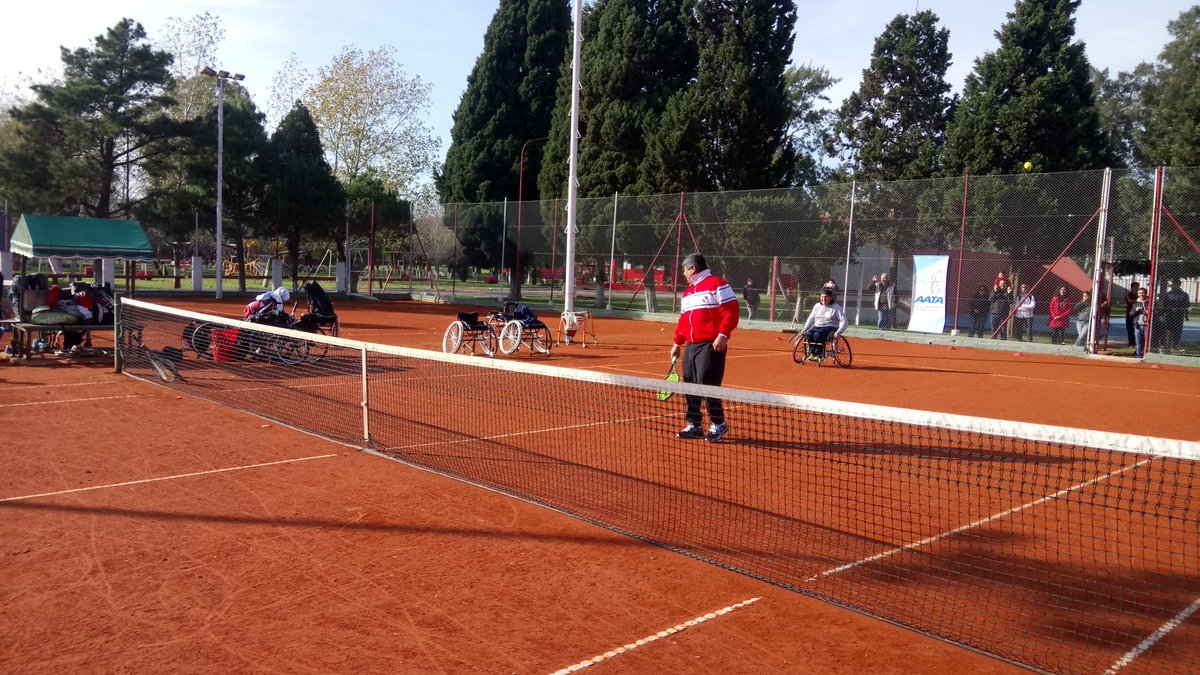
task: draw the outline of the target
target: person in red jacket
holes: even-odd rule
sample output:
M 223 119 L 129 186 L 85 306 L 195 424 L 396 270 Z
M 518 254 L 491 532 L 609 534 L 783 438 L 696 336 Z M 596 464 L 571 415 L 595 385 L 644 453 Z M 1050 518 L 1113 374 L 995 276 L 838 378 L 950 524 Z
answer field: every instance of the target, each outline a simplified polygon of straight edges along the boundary
M 683 261 L 682 268 L 689 285 L 682 295 L 681 312 L 675 331 L 671 355 L 675 359 L 683 350 L 682 369 L 682 381 L 717 386 L 722 383 L 729 337 L 738 324 L 740 309 L 735 292 L 726 281 L 710 272 L 703 255 L 691 252 Z M 683 439 L 704 439 L 710 442 L 720 441 L 729 430 L 720 399 L 686 395 L 686 426 L 677 436 Z M 709 430 L 705 434 L 702 424 L 701 402 L 706 404 L 710 422 Z

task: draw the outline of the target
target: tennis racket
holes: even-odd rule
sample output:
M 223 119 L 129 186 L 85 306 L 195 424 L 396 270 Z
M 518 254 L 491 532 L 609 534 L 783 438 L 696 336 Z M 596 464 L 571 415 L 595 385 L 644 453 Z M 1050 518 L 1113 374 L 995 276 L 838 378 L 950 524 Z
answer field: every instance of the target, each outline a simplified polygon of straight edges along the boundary
M 150 363 L 151 367 L 157 376 L 161 381 L 169 383 L 178 380 L 185 383 L 187 382 L 179 373 L 171 359 L 167 356 L 149 349 L 143 345 L 142 348 Z
M 666 381 L 680 381 L 680 376 L 676 366 L 678 358 L 677 355 L 672 357 L 671 364 L 668 373 L 664 379 Z M 657 397 L 659 401 L 666 401 L 671 398 L 674 392 L 667 390 L 661 390 L 657 392 Z

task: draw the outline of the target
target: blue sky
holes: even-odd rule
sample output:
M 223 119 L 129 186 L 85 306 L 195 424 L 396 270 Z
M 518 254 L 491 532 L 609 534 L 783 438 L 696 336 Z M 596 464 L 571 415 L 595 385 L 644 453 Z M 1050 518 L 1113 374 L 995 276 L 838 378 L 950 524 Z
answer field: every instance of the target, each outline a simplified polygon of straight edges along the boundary
M 21 81 L 20 74 L 37 76 L 38 70 L 60 73 L 59 47 L 80 48 L 125 16 L 141 22 L 153 39 L 170 17 L 189 18 L 206 11 L 219 17 L 227 35 L 218 52 L 218 67 L 247 74 L 245 84 L 260 104 L 265 104 L 273 77 L 293 51 L 310 72 L 328 63 L 344 46 L 354 45 L 365 52 L 383 45 L 392 45 L 406 72 L 433 85 L 427 123 L 441 142 L 442 156 L 448 146 L 452 115 L 462 95 L 468 75 L 482 47 L 483 35 L 498 3 L 494 0 L 341 0 L 336 2 L 309 0 L 124 0 L 117 2 L 62 0 L 55 2 L 7 2 L 2 14 L 9 29 L 0 44 L 0 88 L 11 90 Z M 820 2 L 800 0 L 793 62 L 823 65 L 842 81 L 830 92 L 837 104 L 858 86 L 875 38 L 896 14 L 931 9 L 951 32 L 950 49 L 955 58 L 947 77 L 957 91 L 979 55 L 996 48 L 994 33 L 1014 4 L 1006 0 L 844 0 Z M 1090 63 L 1115 73 L 1155 59 L 1169 37 L 1165 25 L 1194 3 L 1183 0 L 1084 0 L 1077 14 L 1077 38 L 1085 42 Z

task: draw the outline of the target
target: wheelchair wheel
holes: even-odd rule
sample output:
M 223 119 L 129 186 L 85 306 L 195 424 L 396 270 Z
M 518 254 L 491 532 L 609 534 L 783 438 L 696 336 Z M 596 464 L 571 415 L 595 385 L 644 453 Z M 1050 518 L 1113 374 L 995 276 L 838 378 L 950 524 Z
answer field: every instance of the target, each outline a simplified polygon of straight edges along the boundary
M 852 351 L 849 343 L 843 336 L 839 336 L 830 342 L 830 346 L 832 350 L 832 357 L 839 367 L 846 368 L 850 368 L 852 363 Z
M 314 363 L 318 362 L 328 354 L 329 345 L 323 342 L 307 342 L 306 358 L 309 362 Z M 329 334 L 324 327 L 316 326 L 316 334 L 325 336 Z M 334 329 L 336 334 L 336 325 Z
M 212 358 L 212 331 L 216 326 L 211 323 L 200 321 L 192 321 L 183 329 L 182 338 L 185 344 L 202 358 Z
M 797 333 L 793 339 L 796 343 L 792 353 L 792 357 L 795 363 L 803 364 L 806 359 L 807 341 L 802 333 Z
M 309 341 L 302 339 L 277 337 L 274 345 L 276 357 L 283 363 L 287 365 L 296 365 L 304 361 L 307 357 Z
M 541 326 L 530 330 L 531 351 L 547 355 L 551 354 L 552 340 L 548 327 Z
M 482 350 L 488 357 L 495 357 L 499 344 L 499 340 L 494 329 L 489 325 L 485 330 L 480 332 L 478 339 Z
M 449 325 L 444 334 L 442 342 L 442 348 L 444 353 L 454 353 L 458 351 L 462 344 L 463 334 L 464 329 L 461 321 L 454 321 Z
M 522 343 L 523 331 L 523 325 L 521 321 L 517 320 L 512 320 L 505 324 L 499 336 L 499 348 L 501 353 L 505 355 L 510 355 L 517 351 Z

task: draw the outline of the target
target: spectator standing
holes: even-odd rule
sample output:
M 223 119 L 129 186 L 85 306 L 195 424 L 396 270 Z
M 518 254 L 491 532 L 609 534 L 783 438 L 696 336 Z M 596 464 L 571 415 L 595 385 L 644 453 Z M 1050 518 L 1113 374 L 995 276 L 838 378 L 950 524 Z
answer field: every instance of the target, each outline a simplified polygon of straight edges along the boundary
M 1035 306 L 1035 300 L 1027 284 L 1021 284 L 1016 302 L 1016 309 L 1014 313 L 1015 323 L 1014 327 L 1015 339 L 1021 341 L 1027 335 L 1028 341 L 1033 342 L 1033 335 L 1032 324 Z
M 1007 318 L 1013 303 L 1013 299 L 1011 290 L 1006 279 L 1002 279 L 997 282 L 990 298 L 989 329 L 994 340 L 999 332 L 1000 339 L 1006 339 L 1003 329 L 1003 323 Z
M 760 303 L 760 294 L 758 290 L 754 288 L 754 284 L 753 280 L 748 278 L 742 291 L 744 299 L 746 303 L 748 315 L 747 319 L 753 319 L 758 307 Z
M 1134 306 L 1138 299 L 1139 283 L 1134 281 L 1125 295 L 1126 309 L 1126 324 L 1129 347 L 1136 347 L 1135 322 L 1135 315 L 1133 311 Z
M 1089 325 L 1091 324 L 1092 313 L 1091 304 L 1091 295 L 1089 291 L 1083 291 L 1080 301 L 1076 305 L 1072 314 L 1077 332 L 1077 338 L 1075 342 L 1075 347 L 1086 347 L 1086 343 Z
M 1146 345 L 1145 340 L 1149 324 L 1148 320 L 1150 308 L 1149 298 L 1147 290 L 1139 287 L 1134 302 L 1129 305 L 1129 313 L 1135 329 L 1135 357 L 1144 358 Z
M 1060 286 L 1057 294 L 1051 299 L 1049 307 L 1049 323 L 1051 344 L 1065 344 L 1065 331 L 1069 324 L 1074 308 L 1074 303 L 1067 294 L 1067 286 Z
M 875 293 L 875 308 L 877 312 L 877 326 L 879 330 L 891 330 L 894 324 L 894 316 L 896 305 L 896 296 L 895 287 L 891 284 L 887 273 L 872 277 L 872 284 L 867 288 Z
M 684 382 L 719 386 L 723 380 L 729 336 L 737 326 L 740 313 L 735 292 L 722 278 L 711 273 L 703 256 L 698 253 L 690 253 L 683 261 L 682 270 L 689 285 L 681 298 L 681 313 L 674 335 L 671 357 L 676 359 L 683 350 L 681 377 Z M 720 399 L 686 395 L 686 426 L 677 436 L 683 439 L 704 439 L 710 442 L 720 441 L 729 430 Z M 710 420 L 709 432 L 705 433 L 702 426 L 702 403 L 706 406 Z
M 984 337 L 986 324 L 990 307 L 990 299 L 988 291 L 984 285 L 980 285 L 976 293 L 970 300 L 969 308 L 971 324 L 969 335 L 971 337 Z
M 1183 327 L 1186 320 L 1190 304 L 1190 298 L 1187 293 L 1181 289 L 1181 282 L 1177 279 L 1172 282 L 1171 288 L 1165 296 L 1163 306 L 1165 317 L 1165 331 L 1166 335 L 1165 345 L 1168 350 L 1177 350 L 1181 348 Z

